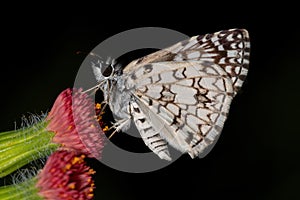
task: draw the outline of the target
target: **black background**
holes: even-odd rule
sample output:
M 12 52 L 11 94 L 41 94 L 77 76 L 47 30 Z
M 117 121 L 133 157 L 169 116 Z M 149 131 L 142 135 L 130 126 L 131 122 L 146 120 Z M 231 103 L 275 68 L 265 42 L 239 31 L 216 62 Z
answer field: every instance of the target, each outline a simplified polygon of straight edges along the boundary
M 41 5 L 29 9 L 24 5 L 14 5 L 2 8 L 7 13 L 1 12 L 1 78 L 0 131 L 15 129 L 14 121 L 19 128 L 21 116 L 25 114 L 47 112 L 51 107 L 57 95 L 63 90 L 73 85 L 78 70 L 85 55 L 76 55 L 77 51 L 89 52 L 102 41 L 115 34 L 133 28 L 150 26 L 170 28 L 191 36 L 237 27 L 248 29 L 251 39 L 251 54 L 249 74 L 240 94 L 236 97 L 231 107 L 230 114 L 218 143 L 205 159 L 192 159 L 185 155 L 164 169 L 150 173 L 138 174 L 120 172 L 91 160 L 91 164 L 97 172 L 96 179 L 96 199 L 148 199 L 185 196 L 185 199 L 215 199 L 219 198 L 234 199 L 295 199 L 300 196 L 297 190 L 299 186 L 300 174 L 299 156 L 300 132 L 298 127 L 300 95 L 298 82 L 300 70 L 300 38 L 299 17 L 293 6 L 280 5 L 275 9 L 273 4 L 268 6 L 239 4 L 233 7 L 231 1 L 225 6 L 212 2 L 198 5 L 188 2 L 181 2 L 173 6 L 165 6 L 148 2 L 140 2 L 138 7 L 126 8 L 127 5 L 99 5 L 81 2 L 76 9 L 71 5 Z M 116 7 L 122 7 L 122 11 L 118 11 Z

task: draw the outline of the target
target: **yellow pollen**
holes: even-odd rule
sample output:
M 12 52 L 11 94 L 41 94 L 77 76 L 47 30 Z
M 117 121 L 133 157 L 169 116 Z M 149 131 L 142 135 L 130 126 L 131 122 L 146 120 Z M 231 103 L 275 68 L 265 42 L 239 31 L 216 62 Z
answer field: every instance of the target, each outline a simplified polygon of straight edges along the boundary
M 95 107 L 97 108 L 95 109 L 100 109 L 101 108 L 101 104 L 97 103 Z
M 109 130 L 108 126 L 105 126 L 103 129 L 104 133 L 105 132 Z
M 95 170 L 91 169 L 90 168 L 88 173 L 91 174 L 95 174 L 97 172 Z
M 71 168 L 72 164 L 68 163 L 67 165 L 66 163 L 65 170 L 69 170 Z
M 72 125 L 69 125 L 68 130 L 71 130 L 72 129 Z
M 68 187 L 71 189 L 75 189 L 75 183 L 71 183 L 71 185 L 70 183 Z
M 76 163 L 80 162 L 81 158 L 79 157 L 74 157 L 72 161 L 72 165 L 76 164 Z

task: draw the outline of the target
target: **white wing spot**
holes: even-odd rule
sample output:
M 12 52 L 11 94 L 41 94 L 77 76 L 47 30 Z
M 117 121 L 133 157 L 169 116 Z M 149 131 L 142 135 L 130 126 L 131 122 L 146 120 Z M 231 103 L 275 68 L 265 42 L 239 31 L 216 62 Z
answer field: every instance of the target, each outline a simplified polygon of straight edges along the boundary
M 196 104 L 197 102 L 197 101 L 194 97 L 195 94 L 197 94 L 197 89 L 195 89 L 190 87 L 186 87 L 174 84 L 173 86 L 172 84 L 170 88 L 171 92 L 176 94 L 175 99 L 175 103 L 180 103 L 190 105 Z
M 206 122 L 210 121 L 208 117 L 209 116 L 207 115 L 212 113 L 212 111 L 204 108 L 197 108 L 197 116 L 205 121 L 208 121 Z
M 195 52 L 189 53 L 188 52 L 187 57 L 189 59 L 193 59 L 201 57 L 200 56 L 200 52 L 198 51 Z
M 150 85 L 149 84 L 148 89 L 146 93 L 148 96 L 153 98 L 154 99 L 159 99 L 161 96 L 160 92 L 163 90 L 163 89 L 164 88 L 159 85 Z
M 168 104 L 167 105 L 167 109 L 169 109 L 174 115 L 178 116 L 179 114 L 179 107 L 171 103 L 170 103 Z
M 211 128 L 211 126 L 209 125 L 202 125 L 200 131 L 201 129 L 202 134 L 204 135 L 208 134 L 207 133 Z
M 223 46 L 224 45 L 219 45 L 218 48 L 219 51 L 224 51 L 225 50 Z
M 235 69 L 234 69 L 236 74 L 239 74 L 241 67 L 235 67 Z
M 232 33 L 230 34 L 225 38 L 229 41 L 234 41 L 233 34 Z
M 167 71 L 169 72 L 164 72 L 160 74 L 161 78 L 161 81 L 159 82 L 164 83 L 168 83 L 177 81 L 177 80 L 173 75 L 172 71 Z
M 219 117 L 219 113 L 212 113 L 211 115 L 210 113 L 210 118 L 213 123 L 215 123 L 218 117 Z
M 238 46 L 241 50 L 244 46 L 244 43 L 242 42 L 241 41 L 238 45 Z
M 225 67 L 225 71 L 230 74 L 232 71 L 232 66 L 228 65 Z
M 177 82 L 176 84 L 177 84 L 185 86 L 192 86 L 193 84 L 193 80 L 191 79 L 184 79 L 182 80 Z
M 227 57 L 236 57 L 237 55 L 237 51 L 235 50 L 228 50 L 227 53 Z
M 242 68 L 242 70 L 240 74 L 243 75 L 247 75 L 248 71 L 248 69 L 244 68 Z

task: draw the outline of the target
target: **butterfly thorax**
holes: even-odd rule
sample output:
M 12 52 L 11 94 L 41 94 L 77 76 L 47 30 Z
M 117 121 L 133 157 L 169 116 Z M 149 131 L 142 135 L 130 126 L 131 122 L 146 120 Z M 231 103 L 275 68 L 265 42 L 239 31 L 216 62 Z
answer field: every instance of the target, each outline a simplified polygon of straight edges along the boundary
M 103 91 L 104 95 L 107 99 L 106 100 L 112 112 L 113 113 L 118 117 L 122 119 L 126 118 L 130 118 L 130 110 L 129 112 L 130 101 L 132 100 L 131 91 L 134 89 L 125 85 L 125 81 L 126 79 L 122 76 L 124 75 L 116 75 L 111 83 L 110 87 Z

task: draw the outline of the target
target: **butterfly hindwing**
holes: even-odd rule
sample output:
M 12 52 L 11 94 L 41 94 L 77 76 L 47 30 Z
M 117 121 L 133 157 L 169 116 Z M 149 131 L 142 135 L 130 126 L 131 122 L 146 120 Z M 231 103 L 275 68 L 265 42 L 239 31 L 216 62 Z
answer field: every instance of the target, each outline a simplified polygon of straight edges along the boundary
M 223 127 L 233 95 L 233 89 L 231 80 L 225 71 L 219 66 L 209 62 L 201 62 L 197 61 L 191 62 L 181 61 L 183 62 L 170 62 L 154 63 L 150 64 L 153 69 L 164 69 L 152 74 L 148 77 L 149 81 L 145 84 L 144 78 L 135 84 L 138 86 L 134 94 L 140 107 L 145 107 L 149 109 L 148 113 L 154 113 L 149 118 L 150 122 L 155 121 L 160 121 L 164 124 L 152 123 L 153 128 L 175 148 L 184 152 L 188 152 L 193 158 L 203 151 L 204 148 L 211 144 L 220 133 Z M 164 125 L 170 128 L 163 129 Z

